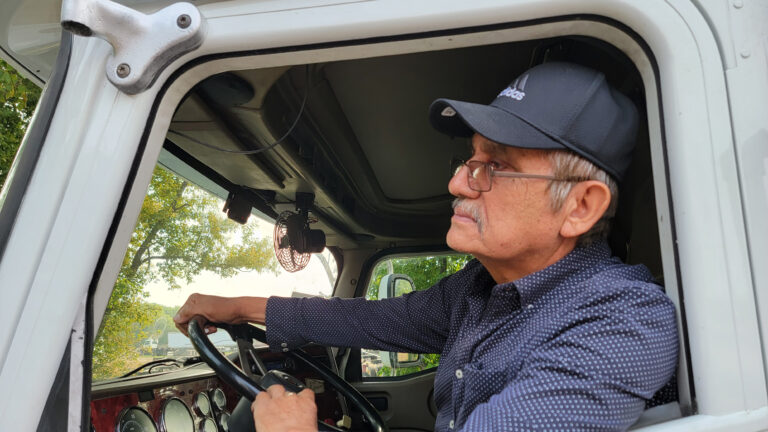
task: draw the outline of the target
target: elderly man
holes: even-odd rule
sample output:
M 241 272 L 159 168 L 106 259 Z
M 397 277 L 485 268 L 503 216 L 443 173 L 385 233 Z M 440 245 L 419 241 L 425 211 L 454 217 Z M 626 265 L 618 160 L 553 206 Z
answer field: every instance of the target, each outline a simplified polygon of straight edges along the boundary
M 436 129 L 452 136 L 472 137 L 472 157 L 458 164 L 448 187 L 456 199 L 446 243 L 453 249 L 476 257 L 463 269 L 427 290 L 388 300 L 248 298 L 233 300 L 202 296 L 190 297 L 175 320 L 181 327 L 196 313 L 213 321 L 266 322 L 271 347 L 296 347 L 310 340 L 329 345 L 443 354 L 435 377 L 436 430 L 624 430 L 635 421 L 654 394 L 673 377 L 677 362 L 677 339 L 674 307 L 645 267 L 625 265 L 612 256 L 605 240 L 617 201 L 617 186 L 630 162 L 638 121 L 636 109 L 626 97 L 610 87 L 600 72 L 568 63 L 545 63 L 523 73 L 489 105 L 439 99 L 430 107 L 430 120 Z M 279 388 L 259 396 L 254 406 L 258 430 L 314 429 L 312 394 L 287 395 Z M 343 335 L 326 330 L 348 325 Z

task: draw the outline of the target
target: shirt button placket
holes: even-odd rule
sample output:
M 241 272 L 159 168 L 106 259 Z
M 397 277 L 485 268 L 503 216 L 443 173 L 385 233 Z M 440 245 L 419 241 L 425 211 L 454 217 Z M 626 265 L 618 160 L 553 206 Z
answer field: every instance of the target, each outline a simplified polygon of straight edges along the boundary
M 463 372 L 461 368 L 457 368 L 455 371 L 455 377 L 460 381 L 463 377 Z M 448 424 L 448 428 L 452 430 L 453 430 L 455 425 L 455 420 L 451 419 Z

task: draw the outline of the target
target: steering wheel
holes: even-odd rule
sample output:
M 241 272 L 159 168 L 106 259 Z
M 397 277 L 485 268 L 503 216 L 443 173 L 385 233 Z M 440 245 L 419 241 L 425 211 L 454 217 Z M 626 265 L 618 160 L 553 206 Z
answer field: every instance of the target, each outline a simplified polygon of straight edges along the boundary
M 266 332 L 260 328 L 247 324 L 234 325 L 218 323 L 208 323 L 201 317 L 195 317 L 188 322 L 188 332 L 190 340 L 202 359 L 213 369 L 222 380 L 231 386 L 239 393 L 252 402 L 258 393 L 264 390 L 261 385 L 246 375 L 234 364 L 220 353 L 210 341 L 207 334 L 203 331 L 204 325 L 211 325 L 226 331 L 234 338 L 254 339 L 266 344 Z M 327 367 L 300 349 L 285 351 L 286 355 L 304 364 L 312 369 L 340 393 L 358 410 L 362 413 L 365 421 L 372 432 L 388 432 L 388 428 L 381 416 L 369 401 L 352 386 Z M 345 431 L 318 420 L 318 430 L 323 431 Z

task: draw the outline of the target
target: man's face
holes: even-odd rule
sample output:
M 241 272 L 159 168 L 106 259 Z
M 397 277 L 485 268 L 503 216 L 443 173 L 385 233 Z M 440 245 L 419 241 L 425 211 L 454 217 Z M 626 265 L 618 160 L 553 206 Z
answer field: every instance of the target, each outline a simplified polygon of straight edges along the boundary
M 491 191 L 479 192 L 470 189 L 467 179 L 467 168 L 465 167 L 449 181 L 449 192 L 457 198 L 447 237 L 447 244 L 455 250 L 472 254 L 485 263 L 508 263 L 521 264 L 557 246 L 559 231 L 563 219 L 559 212 L 554 212 L 550 206 L 547 180 L 538 179 L 493 177 Z M 496 144 L 475 133 L 472 139 L 473 151 L 472 160 L 492 163 L 495 170 L 551 175 L 551 164 L 543 151 L 521 149 Z

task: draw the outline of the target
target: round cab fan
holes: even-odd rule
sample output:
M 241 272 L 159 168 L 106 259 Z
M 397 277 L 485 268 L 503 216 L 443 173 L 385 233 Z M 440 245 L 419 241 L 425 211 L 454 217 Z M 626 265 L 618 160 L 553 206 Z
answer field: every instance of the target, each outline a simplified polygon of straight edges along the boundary
M 308 264 L 312 253 L 322 252 L 325 247 L 325 234 L 320 230 L 313 230 L 309 228 L 308 204 L 306 206 L 306 198 L 300 200 L 300 195 L 309 195 L 310 206 L 314 197 L 310 194 L 303 194 L 297 193 L 297 212 L 285 211 L 280 214 L 275 222 L 273 239 L 276 258 L 283 268 L 289 272 L 296 272 L 305 268 Z

